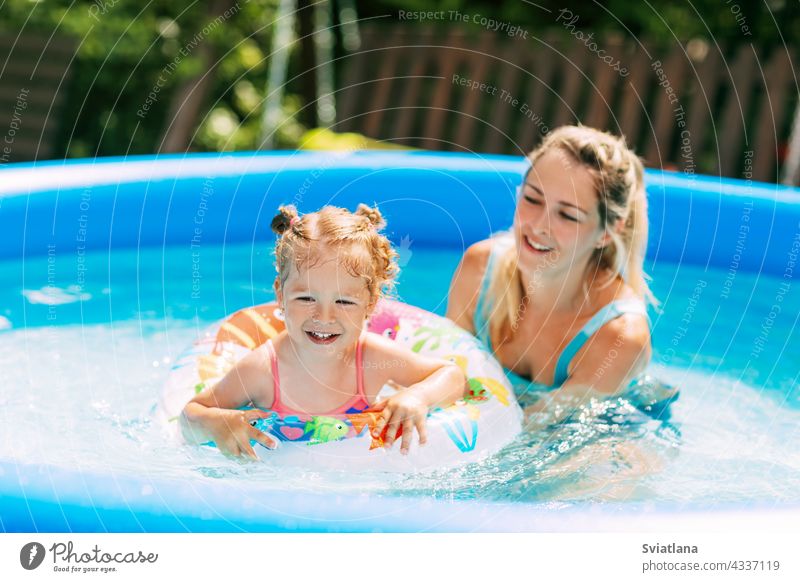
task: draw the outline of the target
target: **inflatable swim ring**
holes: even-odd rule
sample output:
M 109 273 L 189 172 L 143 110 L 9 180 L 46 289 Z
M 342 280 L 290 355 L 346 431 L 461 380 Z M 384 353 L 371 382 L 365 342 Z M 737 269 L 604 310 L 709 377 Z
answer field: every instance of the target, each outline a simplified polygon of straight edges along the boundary
M 496 452 L 511 441 L 521 430 L 522 413 L 500 365 L 471 334 L 444 318 L 397 301 L 381 300 L 367 323 L 367 331 L 383 335 L 421 354 L 448 359 L 462 368 L 468 380 L 468 395 L 448 408 L 433 410 L 428 419 L 428 443 L 421 447 L 415 442 L 407 456 L 399 453 L 399 444 L 388 450 L 382 447 L 382 439 L 370 436 L 379 414 L 368 411 L 340 416 L 280 415 L 274 411 L 269 418 L 255 422 L 256 427 L 281 441 L 277 450 L 273 451 L 261 446 L 254 447 L 259 457 L 272 464 L 389 471 L 408 471 L 433 469 L 478 461 Z M 240 310 L 218 324 L 212 326 L 175 361 L 159 402 L 162 414 L 177 431 L 177 418 L 185 405 L 194 395 L 214 385 L 239 359 L 285 329 L 277 305 L 272 303 Z M 396 392 L 386 385 L 378 395 L 378 401 Z

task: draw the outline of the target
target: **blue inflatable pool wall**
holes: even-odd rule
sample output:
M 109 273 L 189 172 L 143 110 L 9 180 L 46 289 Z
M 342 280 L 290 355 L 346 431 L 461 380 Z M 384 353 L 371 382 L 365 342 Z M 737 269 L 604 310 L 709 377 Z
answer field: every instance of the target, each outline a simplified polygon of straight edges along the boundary
M 271 240 L 269 223 L 280 203 L 293 203 L 302 211 L 310 211 L 328 203 L 353 209 L 359 202 L 378 203 L 386 216 L 392 237 L 409 236 L 418 247 L 463 247 L 511 224 L 516 188 L 527 165 L 522 158 L 452 154 L 355 152 L 281 153 L 136 157 L 10 165 L 3 171 L 0 186 L 0 256 L 7 258 L 46 254 L 53 244 L 61 251 L 190 244 L 193 239 L 216 243 Z M 650 170 L 646 175 L 650 221 L 648 260 L 674 262 L 727 269 L 735 259 L 740 270 L 781 275 L 786 266 L 787 242 L 798 232 L 800 217 L 799 190 L 783 186 Z M 746 232 L 747 245 L 737 244 L 742 232 Z
M 10 165 L 0 172 L 0 256 L 11 260 L 46 254 L 55 246 L 59 253 L 126 248 L 252 241 L 255 245 L 273 239 L 268 225 L 279 204 L 293 203 L 305 212 L 329 203 L 353 209 L 359 202 L 378 203 L 388 220 L 390 234 L 396 241 L 408 236 L 418 246 L 462 248 L 510 225 L 515 203 L 515 189 L 527 164 L 522 158 L 412 152 L 278 153 L 136 157 Z M 451 531 L 641 530 L 656 527 L 658 515 L 635 516 L 640 508 L 554 511 L 536 506 L 433 502 L 427 499 L 336 498 L 288 492 L 270 495 L 269 503 L 255 507 L 232 483 L 141 481 L 132 476 L 87 475 L 80 471 L 0 461 L 0 517 L 4 531 Z M 790 265 L 786 254 L 800 231 L 800 197 L 794 188 L 650 170 L 646 174 L 650 220 L 648 261 L 688 264 L 727 270 L 735 263 L 740 270 L 783 276 Z M 776 513 L 749 513 L 767 524 Z M 585 510 L 594 514 L 593 527 L 585 521 Z M 287 516 L 311 514 L 316 518 L 299 520 Z

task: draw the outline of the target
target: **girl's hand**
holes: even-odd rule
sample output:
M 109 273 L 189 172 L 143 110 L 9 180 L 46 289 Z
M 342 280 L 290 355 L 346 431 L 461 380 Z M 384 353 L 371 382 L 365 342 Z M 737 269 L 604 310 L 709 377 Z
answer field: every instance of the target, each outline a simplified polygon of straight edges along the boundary
M 407 454 L 410 448 L 414 428 L 416 428 L 419 435 L 419 444 L 424 445 L 427 441 L 426 421 L 429 409 L 423 398 L 407 387 L 403 387 L 390 380 L 388 384 L 400 391 L 391 397 L 378 403 L 371 408 L 375 411 L 381 411 L 382 415 L 373 430 L 373 437 L 378 438 L 386 426 L 385 447 L 391 448 L 397 437 L 399 432 L 402 428 L 401 454 Z
M 237 458 L 243 455 L 253 460 L 259 460 L 250 443 L 252 439 L 272 450 L 278 447 L 277 441 L 272 437 L 254 427 L 250 423 L 256 420 L 269 417 L 270 414 L 258 409 L 242 410 L 218 409 L 205 418 L 206 429 L 216 445 L 224 455 Z

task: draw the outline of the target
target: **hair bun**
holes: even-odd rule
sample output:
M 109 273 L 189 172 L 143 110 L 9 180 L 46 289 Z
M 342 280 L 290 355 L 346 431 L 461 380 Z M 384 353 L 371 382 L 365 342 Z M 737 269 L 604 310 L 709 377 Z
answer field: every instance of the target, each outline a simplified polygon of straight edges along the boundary
M 379 231 L 385 226 L 385 221 L 381 213 L 377 207 L 371 207 L 363 203 L 358 206 L 355 214 L 367 218 L 374 228 Z
M 296 209 L 293 205 L 288 205 L 279 207 L 279 212 L 271 221 L 271 230 L 278 235 L 282 235 L 288 231 L 292 226 L 293 221 L 299 217 L 298 213 Z

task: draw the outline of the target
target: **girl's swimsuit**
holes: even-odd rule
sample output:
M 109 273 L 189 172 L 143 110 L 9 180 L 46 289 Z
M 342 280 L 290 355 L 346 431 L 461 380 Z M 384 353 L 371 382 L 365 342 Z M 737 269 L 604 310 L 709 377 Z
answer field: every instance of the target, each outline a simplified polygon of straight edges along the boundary
M 360 338 L 356 347 L 356 367 L 357 393 L 344 404 L 329 412 L 313 416 L 329 416 L 355 414 L 365 411 L 369 406 L 364 390 L 362 355 L 362 342 Z M 307 417 L 312 415 L 303 412 L 290 409 L 282 404 L 281 399 L 277 354 L 271 340 L 267 340 L 266 345 L 270 357 L 274 389 L 274 402 L 270 409 L 283 416 L 292 415 L 300 417 Z
M 533 393 L 553 390 L 561 386 L 569 377 L 568 369 L 572 359 L 591 336 L 606 323 L 624 314 L 635 313 L 642 315 L 649 320 L 644 302 L 638 299 L 616 300 L 601 308 L 584 326 L 563 350 L 557 362 L 553 385 L 549 386 L 523 377 L 509 369 L 504 368 L 507 377 L 518 397 Z M 510 236 L 499 236 L 491 250 L 482 282 L 473 319 L 474 326 L 477 338 L 492 352 L 488 319 L 487 314 L 491 309 L 488 296 L 492 273 L 498 260 L 514 243 Z

